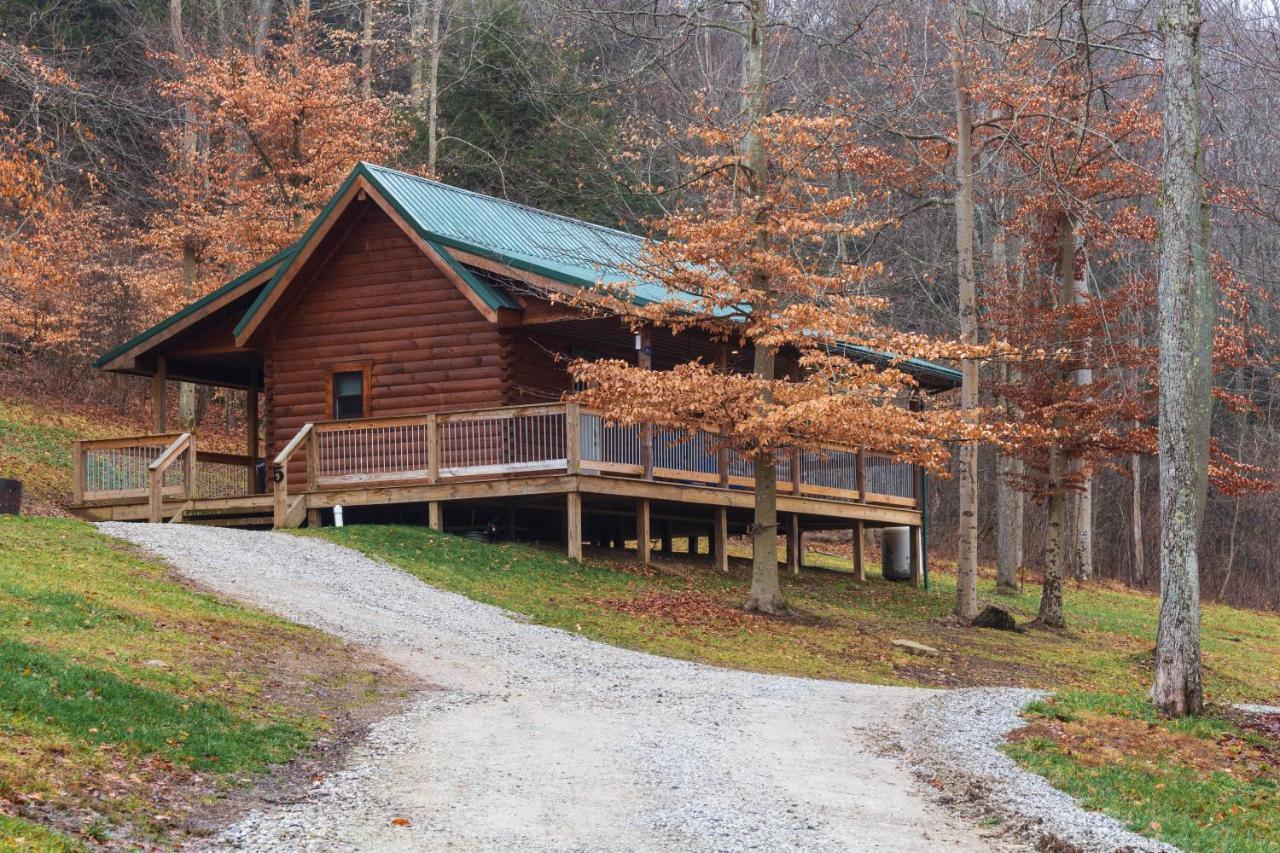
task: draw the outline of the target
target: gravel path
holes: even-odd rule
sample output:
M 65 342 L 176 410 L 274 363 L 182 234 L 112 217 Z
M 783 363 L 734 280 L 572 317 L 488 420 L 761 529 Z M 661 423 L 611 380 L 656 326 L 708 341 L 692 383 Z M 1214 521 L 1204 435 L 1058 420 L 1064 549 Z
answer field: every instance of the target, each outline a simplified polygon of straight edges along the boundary
M 1073 798 L 1051 786 L 1044 778 L 1024 770 L 997 749 L 1009 732 L 1025 724 L 1018 712 L 1030 702 L 1048 694 L 1036 690 L 975 688 L 950 691 L 932 697 L 912 708 L 900 739 L 909 759 L 924 776 L 933 778 L 961 799 L 983 811 L 996 814 L 1038 849 L 1106 853 L 1110 851 L 1155 851 L 1176 853 L 1177 848 L 1131 833 L 1121 823 L 1101 813 L 1083 810 Z
M 624 650 L 525 622 L 513 615 L 428 586 L 393 568 L 320 539 L 181 525 L 103 524 L 100 528 L 163 556 L 189 578 L 225 594 L 375 649 L 435 685 L 404 712 L 381 721 L 340 771 L 317 783 L 308 801 L 248 816 L 218 839 L 217 846 L 259 850 L 735 850 L 988 850 L 987 842 L 927 798 L 923 787 L 881 747 L 931 691 L 819 681 L 718 669 Z

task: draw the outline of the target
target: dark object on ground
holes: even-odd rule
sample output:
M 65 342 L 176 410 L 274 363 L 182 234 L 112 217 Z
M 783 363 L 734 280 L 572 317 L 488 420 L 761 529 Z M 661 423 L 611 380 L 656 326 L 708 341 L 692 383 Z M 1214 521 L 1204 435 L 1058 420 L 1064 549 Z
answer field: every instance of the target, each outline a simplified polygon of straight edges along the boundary
M 22 495 L 22 484 L 19 480 L 7 478 L 0 478 L 0 514 L 20 515 Z
M 971 623 L 976 627 L 989 628 L 997 630 L 1012 631 L 1020 630 L 1013 616 L 1005 609 L 992 605 L 987 605 Z

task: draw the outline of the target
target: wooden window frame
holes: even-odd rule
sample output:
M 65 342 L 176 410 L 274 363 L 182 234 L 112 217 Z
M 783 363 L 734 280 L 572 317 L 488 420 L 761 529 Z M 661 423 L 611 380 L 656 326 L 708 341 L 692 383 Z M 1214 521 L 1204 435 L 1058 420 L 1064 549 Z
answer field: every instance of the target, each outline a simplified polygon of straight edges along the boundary
M 327 371 L 325 385 L 326 407 L 326 420 L 337 420 L 335 408 L 334 382 L 336 374 L 349 373 L 362 373 L 362 405 L 363 411 L 362 418 L 372 417 L 372 361 L 338 363 L 329 367 Z

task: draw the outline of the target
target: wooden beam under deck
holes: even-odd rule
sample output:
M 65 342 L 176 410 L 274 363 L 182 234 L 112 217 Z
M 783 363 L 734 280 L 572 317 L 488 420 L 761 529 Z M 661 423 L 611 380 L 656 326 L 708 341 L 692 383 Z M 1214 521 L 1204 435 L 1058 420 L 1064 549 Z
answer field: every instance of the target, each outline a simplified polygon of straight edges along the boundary
M 706 507 L 751 511 L 754 498 L 750 491 L 611 476 L 558 474 L 469 481 L 449 481 L 431 484 L 400 485 L 308 491 L 295 496 L 302 501 L 293 511 L 328 509 L 336 505 L 367 506 L 512 498 L 573 493 L 639 501 L 693 504 Z M 860 521 L 876 525 L 919 526 L 920 514 L 913 510 L 779 494 L 778 511 L 806 517 L 805 528 L 812 529 L 829 521 L 831 529 L 847 528 L 851 522 Z M 76 510 L 83 516 L 95 520 L 141 520 L 147 516 L 147 500 L 143 497 L 100 502 L 80 507 Z M 226 498 L 195 500 L 194 511 L 271 508 L 273 499 L 271 494 Z M 184 501 L 177 494 L 165 500 L 165 515 L 172 514 Z

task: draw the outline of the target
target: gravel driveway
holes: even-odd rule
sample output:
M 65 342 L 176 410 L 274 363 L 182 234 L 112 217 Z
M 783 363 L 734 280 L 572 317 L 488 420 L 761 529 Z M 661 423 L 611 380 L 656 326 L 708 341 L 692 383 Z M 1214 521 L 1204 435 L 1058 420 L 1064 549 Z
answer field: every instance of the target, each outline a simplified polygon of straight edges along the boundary
M 633 652 L 524 622 L 507 612 L 429 586 L 398 570 L 320 539 L 183 525 L 114 524 L 100 529 L 152 550 L 199 584 L 374 649 L 441 689 L 424 691 L 405 712 L 381 721 L 340 771 L 319 782 L 305 802 L 251 815 L 218 838 L 218 846 L 268 850 L 764 850 L 987 850 L 981 837 L 930 801 L 905 768 L 879 751 L 905 716 L 931 691 L 819 681 L 726 670 Z

